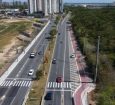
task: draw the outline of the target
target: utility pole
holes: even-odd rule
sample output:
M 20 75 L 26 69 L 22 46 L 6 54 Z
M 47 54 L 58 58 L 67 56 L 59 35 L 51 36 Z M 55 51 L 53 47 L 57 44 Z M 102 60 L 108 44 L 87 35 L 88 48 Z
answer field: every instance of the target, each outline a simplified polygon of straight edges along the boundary
M 100 41 L 100 36 L 98 36 L 97 46 L 96 59 L 96 71 L 94 79 L 95 84 L 97 80 L 97 74 L 99 63 L 99 53 Z

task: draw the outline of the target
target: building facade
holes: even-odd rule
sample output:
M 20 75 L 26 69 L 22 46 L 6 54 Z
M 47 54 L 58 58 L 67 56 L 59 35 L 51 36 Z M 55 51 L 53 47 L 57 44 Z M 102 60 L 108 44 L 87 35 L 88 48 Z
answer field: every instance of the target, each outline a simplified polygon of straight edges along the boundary
M 42 12 L 41 11 L 46 15 L 44 16 L 48 16 L 50 14 L 59 13 L 63 12 L 63 0 L 28 0 L 29 12 L 31 14 L 35 13 L 36 12 L 40 12 L 38 11 Z

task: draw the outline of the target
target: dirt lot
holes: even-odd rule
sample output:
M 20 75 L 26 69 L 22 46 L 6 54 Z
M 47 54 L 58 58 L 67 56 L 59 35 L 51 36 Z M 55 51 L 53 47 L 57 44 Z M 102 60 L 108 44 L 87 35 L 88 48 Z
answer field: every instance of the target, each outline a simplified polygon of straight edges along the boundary
M 0 20 L 0 76 L 3 73 L 10 64 L 15 57 L 17 53 L 17 50 L 19 53 L 24 46 L 21 44 L 25 42 L 20 41 L 22 40 L 17 39 L 17 37 L 20 33 L 18 32 L 23 31 L 25 31 L 29 33 L 31 33 L 35 30 L 32 27 L 32 22 L 26 19 L 19 19 L 21 20 L 17 19 L 19 20 L 13 19 L 7 19 L 3 20 L 4 19 Z

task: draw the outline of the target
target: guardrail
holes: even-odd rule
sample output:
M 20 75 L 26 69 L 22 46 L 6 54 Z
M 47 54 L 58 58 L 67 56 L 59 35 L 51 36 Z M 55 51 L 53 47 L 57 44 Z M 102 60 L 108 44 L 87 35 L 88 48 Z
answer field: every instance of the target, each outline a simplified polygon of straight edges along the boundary
M 43 28 L 33 40 L 26 48 L 24 52 L 22 52 L 12 64 L 8 69 L 0 78 L 0 86 L 2 83 L 14 69 L 22 59 L 26 54 L 29 50 L 34 44 L 36 41 L 41 35 L 48 25 L 49 25 L 50 21 L 48 21 L 44 28 Z M 17 59 L 18 59 L 18 60 L 17 61 Z

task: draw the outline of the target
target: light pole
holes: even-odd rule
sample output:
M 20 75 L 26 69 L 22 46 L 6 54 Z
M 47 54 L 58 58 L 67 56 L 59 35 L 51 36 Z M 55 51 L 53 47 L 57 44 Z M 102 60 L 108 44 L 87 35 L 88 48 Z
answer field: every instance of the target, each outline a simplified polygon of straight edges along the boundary
M 97 80 L 97 74 L 99 63 L 99 53 L 100 41 L 100 36 L 98 36 L 97 46 L 96 59 L 96 71 L 94 79 L 95 84 Z

